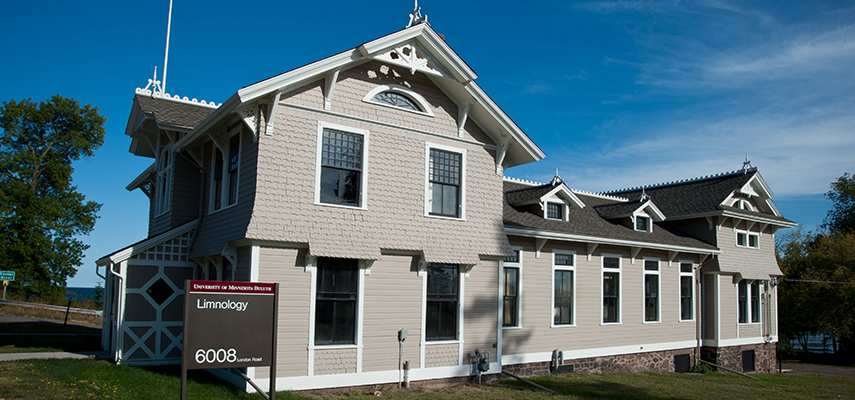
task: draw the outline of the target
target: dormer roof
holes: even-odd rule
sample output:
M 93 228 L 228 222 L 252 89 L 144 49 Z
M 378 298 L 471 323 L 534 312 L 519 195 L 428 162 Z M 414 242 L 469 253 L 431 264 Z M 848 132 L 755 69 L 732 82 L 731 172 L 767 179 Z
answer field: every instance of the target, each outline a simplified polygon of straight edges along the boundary
M 510 205 L 518 206 L 541 203 L 556 197 L 562 200 L 572 208 L 575 209 L 585 208 L 585 203 L 566 186 L 563 181 L 558 180 L 551 183 L 533 187 L 527 187 L 506 192 L 507 199 Z
M 651 198 L 643 200 L 638 200 L 630 202 L 607 204 L 596 207 L 597 212 L 605 219 L 612 219 L 629 217 L 641 213 L 647 214 L 653 221 L 658 222 L 665 220 L 666 216 L 654 203 Z
M 229 116 L 247 109 L 257 103 L 268 103 L 277 99 L 277 95 L 325 78 L 331 74 L 374 60 L 407 68 L 413 73 L 423 73 L 458 105 L 467 110 L 467 117 L 475 121 L 505 153 L 502 165 L 506 168 L 543 159 L 545 155 L 533 142 L 474 81 L 478 76 L 425 21 L 340 53 L 242 88 L 233 95 L 214 112 L 199 124 L 185 137 L 178 142 L 178 146 L 186 146 L 210 129 L 222 124 Z
M 793 227 L 795 223 L 784 218 L 775 206 L 771 199 L 774 195 L 755 167 L 730 172 L 680 181 L 606 192 L 606 194 L 636 199 L 643 192 L 652 199 L 668 220 L 677 220 L 711 216 L 730 216 L 772 224 L 783 227 Z M 760 211 L 746 210 L 730 206 L 735 196 L 745 196 L 762 206 Z

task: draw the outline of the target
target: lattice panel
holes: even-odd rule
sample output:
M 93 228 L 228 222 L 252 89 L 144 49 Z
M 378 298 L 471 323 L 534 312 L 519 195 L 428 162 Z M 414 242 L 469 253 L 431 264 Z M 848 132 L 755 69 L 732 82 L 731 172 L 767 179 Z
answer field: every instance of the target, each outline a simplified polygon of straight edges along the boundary
M 141 260 L 185 261 L 188 261 L 189 247 L 193 233 L 192 231 L 170 240 L 149 249 L 132 257 L 132 259 Z

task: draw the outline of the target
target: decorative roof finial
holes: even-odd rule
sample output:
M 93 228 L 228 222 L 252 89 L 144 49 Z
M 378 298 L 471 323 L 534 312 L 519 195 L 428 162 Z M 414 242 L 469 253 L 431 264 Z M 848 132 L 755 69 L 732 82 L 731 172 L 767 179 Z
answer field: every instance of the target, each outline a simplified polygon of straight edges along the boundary
M 564 181 L 561 179 L 558 172 L 558 168 L 556 168 L 555 176 L 551 182 L 552 185 L 556 185 Z
M 405 27 L 408 28 L 423 22 L 427 22 L 427 15 L 422 15 L 420 9 L 418 5 L 418 0 L 415 0 L 414 8 L 410 15 L 410 19 L 408 25 Z
M 154 69 L 154 73 L 153 78 L 148 80 L 148 85 L 142 90 L 147 91 L 150 89 L 151 97 L 161 97 L 163 93 L 161 86 L 161 81 L 157 80 L 157 68 L 155 65 Z
M 646 187 L 642 186 L 642 190 L 641 194 L 639 198 L 639 202 L 642 202 L 646 200 L 650 199 L 650 196 L 646 194 L 645 188 Z
M 747 153 L 745 153 L 745 160 L 743 163 L 742 171 L 745 172 L 754 167 L 751 164 L 747 155 Z

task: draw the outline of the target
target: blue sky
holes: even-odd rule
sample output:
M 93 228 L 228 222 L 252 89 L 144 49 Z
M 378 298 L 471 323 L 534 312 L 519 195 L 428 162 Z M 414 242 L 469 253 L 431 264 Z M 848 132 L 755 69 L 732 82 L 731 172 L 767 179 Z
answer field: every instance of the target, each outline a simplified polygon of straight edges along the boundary
M 571 188 L 599 191 L 678 180 L 740 169 L 746 153 L 776 193 L 775 202 L 786 217 L 814 230 L 830 206 L 823 196 L 832 180 L 846 172 L 855 172 L 855 4 L 848 2 L 766 1 L 608 1 L 576 2 L 420 1 L 431 25 L 479 75 L 478 83 L 548 155 L 542 162 L 506 170 L 506 175 L 539 181 L 549 181 L 557 169 Z M 169 0 L 143 2 L 45 1 L 37 8 L 23 2 L 3 1 L 0 16 L 0 46 L 5 52 L 0 68 L 0 100 L 31 98 L 37 102 L 58 94 L 97 106 L 108 119 L 106 142 L 94 157 L 75 163 L 74 182 L 87 198 L 104 204 L 94 232 L 84 240 L 91 245 L 82 268 L 68 286 L 93 286 L 96 280 L 94 260 L 147 236 L 147 197 L 141 192 L 124 189 L 152 160 L 132 156 L 124 132 L 135 88 L 145 86 L 155 66 L 162 72 Z M 168 93 L 222 103 L 241 87 L 356 46 L 405 27 L 413 1 L 249 2 L 174 0 L 167 82 Z

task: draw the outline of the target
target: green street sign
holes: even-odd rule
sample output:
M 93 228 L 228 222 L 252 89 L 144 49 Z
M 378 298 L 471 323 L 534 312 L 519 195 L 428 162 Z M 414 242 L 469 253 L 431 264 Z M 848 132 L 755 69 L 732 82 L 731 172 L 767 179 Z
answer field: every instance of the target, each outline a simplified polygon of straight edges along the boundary
M 15 279 L 15 271 L 0 271 L 0 281 L 14 281 Z

